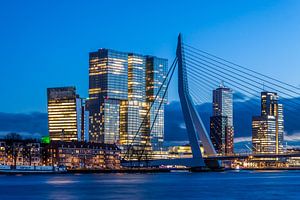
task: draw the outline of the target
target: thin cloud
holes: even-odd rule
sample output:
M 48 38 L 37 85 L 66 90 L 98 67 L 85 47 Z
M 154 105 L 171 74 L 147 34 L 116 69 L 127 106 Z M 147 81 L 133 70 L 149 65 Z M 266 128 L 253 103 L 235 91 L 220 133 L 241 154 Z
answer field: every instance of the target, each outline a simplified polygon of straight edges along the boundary
M 285 133 L 284 136 L 284 141 L 287 142 L 300 142 L 300 133 L 296 133 L 290 134 L 289 135 Z M 252 137 L 250 136 L 246 137 L 240 137 L 234 138 L 234 143 L 246 142 L 250 142 L 252 141 Z
M 182 129 L 186 129 L 186 127 L 185 123 L 182 123 L 178 126 Z
M 289 135 L 285 134 L 284 137 L 284 141 L 291 142 L 300 142 L 300 133 L 294 133 Z
M 249 142 L 253 141 L 252 140 L 252 137 L 250 136 L 246 137 L 240 137 L 234 138 L 234 143 Z
M 21 135 L 22 138 L 28 139 L 30 138 L 39 139 L 43 136 L 39 133 L 34 133 L 24 132 L 8 131 L 0 131 L 0 138 L 4 138 L 7 134 L 11 133 L 15 132 L 13 133 L 19 133 L 17 134 Z

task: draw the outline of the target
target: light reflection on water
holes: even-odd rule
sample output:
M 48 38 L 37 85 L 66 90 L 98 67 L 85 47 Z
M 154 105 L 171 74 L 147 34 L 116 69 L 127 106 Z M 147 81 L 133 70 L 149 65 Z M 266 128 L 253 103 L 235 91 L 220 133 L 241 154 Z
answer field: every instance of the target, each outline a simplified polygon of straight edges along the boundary
M 74 195 L 71 194 L 63 190 L 59 190 L 61 191 L 55 191 L 51 192 L 51 190 L 48 197 L 48 199 L 59 200 L 73 200 L 78 199 L 78 196 Z
M 57 185 L 70 184 L 75 183 L 80 181 L 76 181 L 65 179 L 60 178 L 56 177 L 56 178 L 49 180 L 45 183 L 55 185 Z
M 20 176 L 0 176 L 0 199 L 9 199 L 13 200 L 26 199 L 34 200 L 39 199 L 63 199 L 61 200 L 78 199 L 165 199 L 223 199 L 298 199 L 300 192 L 298 189 L 300 185 L 300 172 L 296 171 L 271 172 L 266 172 L 240 171 L 242 172 L 196 173 L 172 173 L 150 174 L 87 174 L 65 175 L 32 175 Z

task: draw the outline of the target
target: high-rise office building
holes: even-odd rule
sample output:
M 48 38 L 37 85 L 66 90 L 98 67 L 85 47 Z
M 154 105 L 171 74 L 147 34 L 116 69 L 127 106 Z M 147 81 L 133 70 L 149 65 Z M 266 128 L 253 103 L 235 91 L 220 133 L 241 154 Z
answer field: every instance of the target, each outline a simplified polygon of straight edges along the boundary
M 159 117 L 154 121 L 155 109 L 158 110 L 157 103 L 148 114 L 148 111 L 153 100 L 166 75 L 167 65 L 167 60 L 150 56 L 145 56 L 133 53 L 128 53 L 120 52 L 108 49 L 100 49 L 96 52 L 90 53 L 89 82 L 89 94 L 88 109 L 90 112 L 90 139 L 94 142 L 115 143 L 121 146 L 132 145 L 152 146 L 156 147 L 161 145 L 163 141 L 163 120 L 165 99 L 159 111 Z M 162 93 L 158 96 L 162 99 Z M 153 131 L 150 130 L 153 125 Z M 156 101 L 159 101 L 159 97 Z
M 252 122 L 252 137 L 253 153 L 259 154 L 260 153 L 283 153 L 283 141 L 284 127 L 283 112 L 283 108 L 282 104 L 279 104 L 278 101 L 279 97 L 278 97 L 277 93 L 271 92 L 261 92 L 261 116 L 253 117 Z
M 108 49 L 100 49 L 96 52 L 90 53 L 89 64 L 89 92 L 88 109 L 90 113 L 90 139 L 92 142 L 109 143 L 119 143 L 120 121 L 120 102 L 128 99 L 128 54 Z
M 151 56 L 147 56 L 147 77 L 146 86 L 147 100 L 152 107 L 150 113 L 150 117 L 149 119 L 151 131 L 151 142 L 153 150 L 159 150 L 163 147 L 164 135 L 164 107 L 167 102 L 167 95 L 163 96 L 164 92 L 166 89 L 166 82 L 167 84 L 166 78 L 168 61 L 167 59 L 159 58 Z M 162 85 L 162 88 L 159 93 L 159 89 Z M 161 101 L 162 103 L 160 107 Z M 155 99 L 156 96 L 156 101 Z
M 222 154 L 229 154 L 233 153 L 234 144 L 233 141 L 234 134 L 233 119 L 233 98 L 231 89 L 220 85 L 221 86 L 213 91 L 213 115 L 210 119 L 210 136 L 217 153 Z
M 87 116 L 89 115 L 85 108 L 84 104 L 84 100 L 79 97 L 76 93 L 76 87 L 60 87 L 58 88 L 47 88 L 48 106 L 48 126 L 50 139 L 53 140 L 70 141 L 83 140 L 88 141 L 88 120 Z
M 141 145 L 146 146 L 148 142 L 149 145 L 149 128 L 148 117 L 146 117 L 147 111 L 149 106 L 146 100 L 146 60 L 144 56 L 136 54 L 130 53 L 128 56 L 128 99 L 122 102 L 121 107 L 121 117 L 120 124 L 121 122 L 120 139 L 120 145 L 128 145 L 132 144 L 136 146 Z

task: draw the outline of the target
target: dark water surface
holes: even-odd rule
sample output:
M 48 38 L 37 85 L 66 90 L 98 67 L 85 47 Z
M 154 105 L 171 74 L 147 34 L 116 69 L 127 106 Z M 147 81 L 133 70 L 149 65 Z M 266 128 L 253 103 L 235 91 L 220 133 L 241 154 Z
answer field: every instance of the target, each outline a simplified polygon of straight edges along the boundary
M 32 200 L 43 199 L 60 199 L 58 200 L 77 199 L 158 199 L 162 200 L 167 199 L 300 199 L 300 171 L 283 171 L 261 172 L 250 171 L 238 172 L 226 172 L 204 173 L 168 173 L 146 174 L 87 174 L 65 175 L 25 175 L 21 176 L 13 175 L 0 175 L 0 200 L 17 200 L 28 199 Z

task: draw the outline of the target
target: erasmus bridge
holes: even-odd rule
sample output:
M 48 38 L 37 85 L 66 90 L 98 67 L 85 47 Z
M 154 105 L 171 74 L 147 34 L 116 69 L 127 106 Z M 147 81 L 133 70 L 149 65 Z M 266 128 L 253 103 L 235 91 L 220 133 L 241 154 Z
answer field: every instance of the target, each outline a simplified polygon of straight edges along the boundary
M 190 147 L 193 155 L 189 158 L 159 159 L 152 159 L 148 157 L 147 151 L 150 147 L 148 141 L 141 147 L 137 148 L 133 145 L 129 145 L 121 163 L 125 166 L 148 166 L 175 165 L 199 168 L 219 168 L 221 160 L 243 159 L 248 157 L 265 158 L 294 157 L 300 157 L 300 153 L 266 154 L 260 154 L 254 155 L 250 153 L 225 155 L 218 155 L 212 144 L 208 133 L 196 108 L 197 105 L 207 102 L 212 102 L 209 95 L 223 80 L 234 92 L 234 96 L 241 98 L 255 99 L 257 101 L 247 101 L 242 104 L 251 111 L 254 107 L 260 107 L 260 92 L 264 89 L 279 93 L 284 101 L 284 109 L 289 111 L 289 117 L 297 116 L 297 109 L 300 105 L 300 88 L 255 71 L 249 68 L 239 65 L 217 56 L 211 54 L 183 42 L 181 34 L 179 34 L 175 59 L 169 69 L 166 76 L 155 97 L 155 101 L 159 99 L 159 107 L 154 119 L 154 121 L 150 128 L 150 134 L 152 130 L 159 111 L 162 105 L 176 68 L 178 71 L 178 92 Z M 141 131 L 142 124 L 146 122 L 146 119 L 154 102 L 153 102 L 135 135 L 132 144 Z M 163 94 L 163 98 L 158 98 L 159 94 Z M 131 159 L 137 154 L 137 158 Z M 202 152 L 200 147 L 204 147 Z

